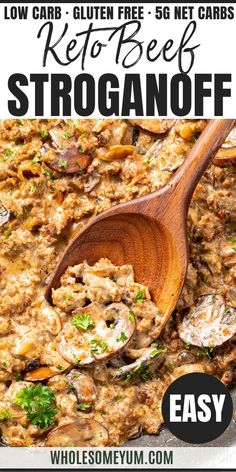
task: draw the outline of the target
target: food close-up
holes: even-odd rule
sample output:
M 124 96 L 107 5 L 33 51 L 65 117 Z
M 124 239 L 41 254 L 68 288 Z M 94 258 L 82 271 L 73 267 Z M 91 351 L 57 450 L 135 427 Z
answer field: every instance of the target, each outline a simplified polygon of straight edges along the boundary
M 1 293 L 0 316 L 0 440 L 2 446 L 119 446 L 144 434 L 157 435 L 163 426 L 161 406 L 164 393 L 173 381 L 185 374 L 199 372 L 215 376 L 228 387 L 234 384 L 236 375 L 236 126 L 230 133 L 212 160 L 194 191 L 187 218 L 188 264 L 185 282 L 173 314 L 163 323 L 163 315 L 148 286 L 136 279 L 133 264 L 114 265 L 111 258 L 103 257 L 92 264 L 85 260 L 67 267 L 49 298 L 44 296 L 51 276 L 71 240 L 96 216 L 116 205 L 144 196 L 171 184 L 170 180 L 186 158 L 208 124 L 208 120 L 162 119 L 10 119 L 0 121 L 0 285 Z

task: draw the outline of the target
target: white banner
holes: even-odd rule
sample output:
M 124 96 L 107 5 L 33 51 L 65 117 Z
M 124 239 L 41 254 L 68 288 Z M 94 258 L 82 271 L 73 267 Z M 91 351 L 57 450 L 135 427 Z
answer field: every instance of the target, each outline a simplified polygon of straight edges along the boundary
M 236 64 L 233 51 L 235 41 L 236 19 L 235 5 L 229 4 L 149 4 L 144 5 L 115 3 L 110 5 L 72 4 L 39 5 L 31 2 L 23 4 L 0 4 L 1 73 L 0 78 L 0 118 L 17 117 L 83 116 L 99 118 L 103 116 L 165 116 L 206 117 L 223 116 L 227 118 L 236 117 Z M 64 90 L 65 104 L 60 96 L 60 89 Z
M 211 447 L 178 447 L 170 448 L 166 447 L 160 448 L 136 448 L 132 447 L 110 448 L 16 448 L 2 448 L 0 452 L 0 469 L 10 469 L 14 468 L 21 469 L 83 469 L 156 469 L 202 469 L 206 470 L 217 469 L 227 470 L 231 469 L 235 470 L 236 458 L 236 447 L 221 448 Z

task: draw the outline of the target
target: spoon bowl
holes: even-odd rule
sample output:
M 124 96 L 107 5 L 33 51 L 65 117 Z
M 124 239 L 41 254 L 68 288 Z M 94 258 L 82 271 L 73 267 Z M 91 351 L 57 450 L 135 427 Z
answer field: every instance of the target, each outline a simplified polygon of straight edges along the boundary
M 147 195 L 113 207 L 94 218 L 78 233 L 69 245 L 58 265 L 48 285 L 45 296 L 47 300 L 51 302 L 51 290 L 60 287 L 60 278 L 68 267 L 86 261 L 92 265 L 102 258 L 109 258 L 114 265 L 132 264 L 134 270 L 135 280 L 148 287 L 154 301 L 163 314 L 163 326 L 175 308 L 184 283 L 188 260 L 187 235 L 187 214 L 193 192 L 200 178 L 213 157 L 229 133 L 234 124 L 234 120 L 211 120 L 195 144 L 182 165 L 174 175 L 168 184 L 160 190 L 151 193 Z

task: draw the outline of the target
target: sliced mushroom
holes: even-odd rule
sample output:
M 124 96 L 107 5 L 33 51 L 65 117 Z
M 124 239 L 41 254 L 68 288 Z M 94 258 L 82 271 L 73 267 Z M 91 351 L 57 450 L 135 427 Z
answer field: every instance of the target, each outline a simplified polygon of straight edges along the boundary
M 6 207 L 0 202 L 0 227 L 2 226 L 9 221 L 10 213 Z
M 86 404 L 88 409 L 95 402 L 97 393 L 97 389 L 92 377 L 79 371 L 75 369 L 73 369 L 67 374 L 67 378 L 71 387 L 72 387 L 76 395 L 79 404 Z
M 72 321 L 65 324 L 63 329 L 59 336 L 58 350 L 62 357 L 72 364 L 86 365 L 101 360 L 107 359 L 116 355 L 130 342 L 135 330 L 135 321 L 130 320 L 129 309 L 124 303 L 112 303 L 104 310 L 102 306 L 97 303 L 92 303 L 79 311 L 78 316 L 89 316 L 91 321 L 90 326 L 85 330 L 77 328 Z
M 48 167 L 55 171 L 66 174 L 83 173 L 88 167 L 92 163 L 93 158 L 90 154 L 81 152 L 78 147 L 73 147 L 65 151 L 61 151 L 56 154 L 56 158 L 50 162 L 47 162 Z
M 220 167 L 227 167 L 230 165 L 236 165 L 236 128 L 233 128 L 222 146 L 217 153 L 213 160 L 214 165 L 216 165 Z
M 236 145 L 232 146 L 234 147 L 228 148 L 221 148 L 216 155 L 213 160 L 214 165 L 218 166 L 219 167 L 227 167 L 230 165 L 236 165 Z
M 87 194 L 88 193 L 95 188 L 100 181 L 101 179 L 101 175 L 99 174 L 94 173 L 88 178 L 84 184 L 84 190 Z
M 160 348 L 160 353 L 155 344 L 150 347 L 142 350 L 143 352 L 141 356 L 134 362 L 130 364 L 123 366 L 116 370 L 112 371 L 112 376 L 115 380 L 119 380 L 125 377 L 130 374 L 133 375 L 141 369 L 146 366 L 154 363 L 158 367 L 162 365 L 164 361 L 165 357 L 165 353 Z
M 65 150 L 70 149 L 70 148 L 75 146 L 76 142 L 76 141 L 74 137 L 69 135 L 67 131 L 59 125 L 56 126 L 50 129 L 49 134 L 52 140 L 52 145 L 57 149 L 61 150 Z
M 223 260 L 224 266 L 228 268 L 233 267 L 236 263 L 236 252 L 235 247 L 226 246 L 221 250 L 220 255 Z
M 236 332 L 236 325 L 235 321 L 236 315 L 236 309 L 225 305 L 223 297 L 219 295 L 208 295 L 200 298 L 200 299 L 196 306 L 193 306 L 184 318 L 179 327 L 179 336 L 185 343 L 189 343 L 195 346 L 212 347 L 218 346 L 222 344 L 232 337 Z
M 58 369 L 53 368 L 49 366 L 42 366 L 31 370 L 25 374 L 24 379 L 25 381 L 36 382 L 46 380 L 56 375 L 58 375 Z
M 106 446 L 108 442 L 108 431 L 102 424 L 95 420 L 91 419 L 80 418 L 78 420 L 68 423 L 62 425 L 52 430 L 49 434 L 45 442 L 45 446 L 49 446 L 53 447 L 57 446 L 66 447 L 74 446 L 75 447 L 89 447 Z
M 168 120 L 156 119 L 130 119 L 129 121 L 132 125 L 136 127 L 136 126 L 141 128 L 151 133 L 158 134 L 163 134 L 169 131 L 174 126 L 175 120 L 167 119 Z
M 135 147 L 131 145 L 112 145 L 106 153 L 100 151 L 98 154 L 99 159 L 109 162 L 115 160 L 123 159 L 127 157 L 128 155 L 132 155 L 134 153 Z

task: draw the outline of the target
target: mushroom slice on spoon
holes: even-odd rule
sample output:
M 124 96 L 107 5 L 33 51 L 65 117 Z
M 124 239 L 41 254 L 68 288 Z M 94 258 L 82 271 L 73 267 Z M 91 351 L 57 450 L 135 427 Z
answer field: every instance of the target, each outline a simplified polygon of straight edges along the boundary
M 129 121 L 133 126 L 138 127 L 151 133 L 156 134 L 163 134 L 169 131 L 174 126 L 175 120 L 168 119 L 164 120 L 158 119 L 130 119 Z
M 219 167 L 227 167 L 230 165 L 236 165 L 236 145 L 234 145 L 234 146 L 226 148 L 221 148 L 213 160 L 214 165 L 218 166 Z
M 81 418 L 75 421 L 61 425 L 50 432 L 45 442 L 45 446 L 53 447 L 57 446 L 66 447 L 74 446 L 75 447 L 87 447 L 106 446 L 108 439 L 108 431 L 102 424 L 95 420 L 90 419 Z
M 236 165 L 236 128 L 234 127 L 217 153 L 213 160 L 214 165 L 221 167 L 227 167 L 231 165 Z
M 2 226 L 9 221 L 10 213 L 6 207 L 0 202 L 0 227 Z
M 107 359 L 116 355 L 125 348 L 127 344 L 131 339 L 135 330 L 135 321 L 131 320 L 128 307 L 123 303 L 113 303 L 105 308 L 97 303 L 93 303 L 81 309 L 78 314 L 73 317 L 71 321 L 66 323 L 62 331 L 58 337 L 58 350 L 62 357 L 72 364 L 86 365 L 101 360 Z
M 195 346 L 214 347 L 221 345 L 233 336 L 236 332 L 236 325 L 235 321 L 236 313 L 236 309 L 225 305 L 223 297 L 219 295 L 208 295 L 200 298 L 196 306 L 193 306 L 184 318 L 178 329 L 180 338 L 186 343 L 189 343 Z

